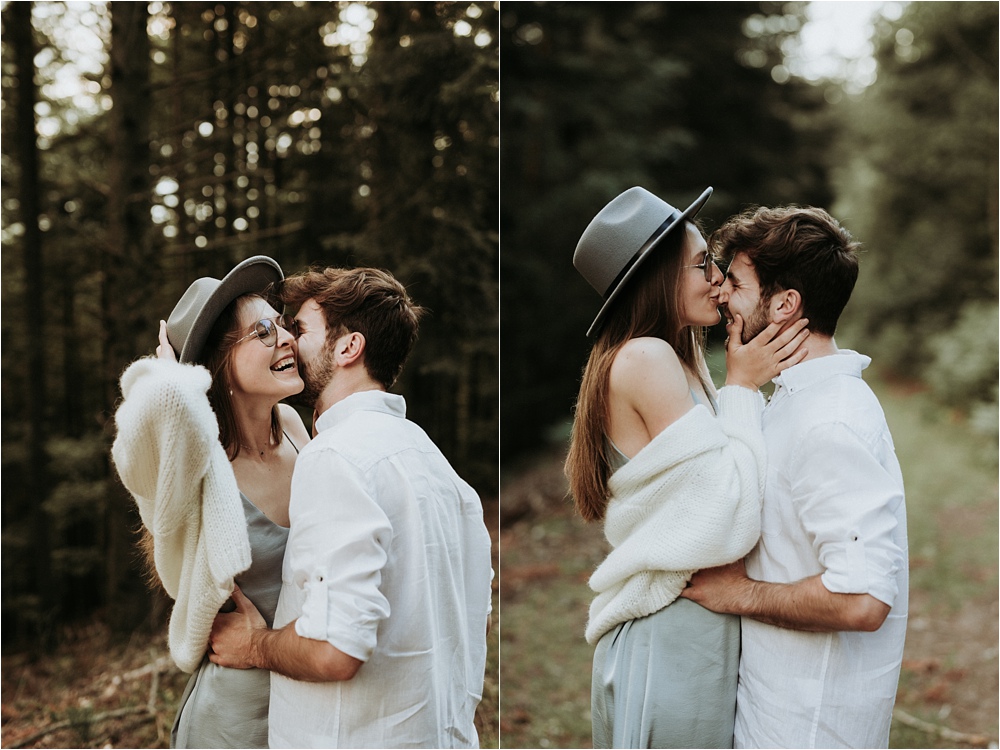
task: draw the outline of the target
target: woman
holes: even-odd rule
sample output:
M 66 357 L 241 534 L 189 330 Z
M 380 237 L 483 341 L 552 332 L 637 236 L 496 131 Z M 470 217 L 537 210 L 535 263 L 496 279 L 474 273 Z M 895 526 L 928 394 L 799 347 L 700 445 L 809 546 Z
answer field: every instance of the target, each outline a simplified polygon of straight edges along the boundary
M 135 497 L 143 523 L 143 544 L 158 579 L 175 602 L 169 625 L 170 654 L 184 671 L 193 672 L 181 701 L 171 738 L 173 747 L 266 747 L 270 673 L 259 670 L 230 670 L 211 663 L 206 655 L 212 620 L 237 585 L 271 624 L 281 584 L 281 567 L 288 530 L 288 508 L 292 472 L 298 451 L 309 439 L 301 419 L 293 409 L 278 402 L 304 389 L 298 370 L 295 320 L 278 314 L 263 295 L 284 278 L 279 265 L 269 258 L 258 256 L 242 262 L 221 280 L 204 277 L 193 282 L 160 328 L 157 358 L 141 358 L 127 369 L 120 380 L 124 399 L 115 415 L 118 431 L 112 453 L 122 481 Z
M 729 326 L 726 387 L 715 393 L 703 353 L 704 328 L 719 323 L 719 290 L 724 278 L 692 219 L 713 192 L 710 187 L 683 213 L 641 188 L 631 188 L 607 205 L 588 226 L 574 254 L 574 265 L 606 300 L 588 333 L 597 335 L 581 383 L 566 471 L 579 513 L 588 521 L 603 520 L 611 551 L 589 580 L 596 593 L 585 635 L 596 646 L 591 683 L 594 747 L 732 747 L 740 641 L 740 618 L 712 613 L 678 596 L 695 570 L 732 562 L 747 554 L 759 536 L 760 502 L 766 467 L 760 420 L 763 404 L 758 387 L 805 356 L 803 323 L 779 335 L 775 324 L 744 346 L 740 318 Z

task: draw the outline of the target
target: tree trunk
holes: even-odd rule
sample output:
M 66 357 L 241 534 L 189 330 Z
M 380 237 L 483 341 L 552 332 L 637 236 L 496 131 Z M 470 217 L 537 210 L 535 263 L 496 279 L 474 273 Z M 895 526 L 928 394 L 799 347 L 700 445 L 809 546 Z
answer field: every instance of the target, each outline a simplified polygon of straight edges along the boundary
M 79 360 L 79 337 L 76 320 L 76 276 L 71 273 L 65 273 L 60 280 L 60 288 L 62 315 L 63 357 L 63 399 L 62 410 L 64 415 L 63 426 L 66 435 L 73 438 L 79 438 L 83 433 L 81 400 L 79 390 L 80 384 L 83 380 Z
M 219 36 L 219 51 L 224 54 L 222 88 L 219 98 L 226 113 L 226 119 L 217 126 L 225 175 L 219 186 L 224 190 L 223 197 L 225 204 L 222 214 L 224 221 L 223 238 L 231 238 L 237 234 L 234 225 L 236 218 L 236 201 L 239 189 L 237 182 L 239 170 L 236 157 L 236 149 L 233 139 L 234 129 L 235 107 L 240 79 L 235 51 L 234 39 L 238 21 L 233 2 L 227 2 L 222 4 L 226 28 L 224 34 Z M 228 260 L 229 267 L 236 265 L 243 257 L 238 243 L 234 243 L 222 253 Z M 228 266 L 223 273 L 228 272 Z
M 47 491 L 47 461 L 45 447 L 47 433 L 45 376 L 47 367 L 45 286 L 42 237 L 39 227 L 39 163 L 34 112 L 37 94 L 34 78 L 34 58 L 36 53 L 31 19 L 33 2 L 17 2 L 11 6 L 10 39 L 16 47 L 17 74 L 16 149 L 19 164 L 18 197 L 24 231 L 22 243 L 25 275 L 25 296 L 22 309 L 31 312 L 34 345 L 27 347 L 28 369 L 32 375 L 28 380 L 26 398 L 27 442 L 27 461 L 25 495 L 29 500 L 31 540 L 35 555 L 32 564 L 31 590 L 37 594 L 42 622 L 52 615 L 57 604 L 53 599 L 48 518 L 43 509 Z
M 105 413 L 112 414 L 117 397 L 118 378 L 129 361 L 155 347 L 156 324 L 148 309 L 160 282 L 158 254 L 151 241 L 150 222 L 151 181 L 149 171 L 150 86 L 149 81 L 150 46 L 147 31 L 147 3 L 111 2 L 112 25 L 110 57 L 111 96 L 113 104 L 110 123 L 111 141 L 109 173 L 108 246 L 104 254 L 104 315 L 106 376 L 105 381 Z M 128 576 L 132 530 L 136 516 L 130 499 L 118 482 L 113 482 L 107 505 L 107 517 L 106 592 L 110 625 L 127 629 L 135 624 L 138 614 L 127 607 L 135 601 L 126 596 L 126 585 L 135 583 L 135 576 Z

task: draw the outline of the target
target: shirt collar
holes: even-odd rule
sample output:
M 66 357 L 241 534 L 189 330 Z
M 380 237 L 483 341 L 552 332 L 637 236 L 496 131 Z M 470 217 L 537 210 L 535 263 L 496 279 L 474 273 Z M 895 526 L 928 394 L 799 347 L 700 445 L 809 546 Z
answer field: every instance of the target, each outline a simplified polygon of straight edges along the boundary
M 851 350 L 842 349 L 836 354 L 820 357 L 800 363 L 786 369 L 773 380 L 777 387 L 786 389 L 791 394 L 817 383 L 838 375 L 844 375 L 861 378 L 861 372 L 871 364 L 871 358 Z
M 364 411 L 379 412 L 405 419 L 405 401 L 402 396 L 379 390 L 371 390 L 353 393 L 329 407 L 316 421 L 315 426 L 317 433 L 334 426 L 356 412 Z

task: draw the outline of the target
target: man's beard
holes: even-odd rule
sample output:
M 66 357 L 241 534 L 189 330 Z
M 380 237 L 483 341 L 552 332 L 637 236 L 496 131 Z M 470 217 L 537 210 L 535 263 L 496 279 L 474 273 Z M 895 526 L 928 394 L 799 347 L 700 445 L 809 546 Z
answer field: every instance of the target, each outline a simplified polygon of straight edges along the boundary
M 315 363 L 308 363 L 302 359 L 299 364 L 299 373 L 304 383 L 304 389 L 299 393 L 285 400 L 291 404 L 314 408 L 321 394 L 331 379 L 336 366 L 332 347 L 325 343 Z
M 760 299 L 754 310 L 750 313 L 749 317 L 744 318 L 741 340 L 745 345 L 768 326 L 770 322 L 768 315 L 769 300 Z M 732 311 L 727 308 L 726 311 L 727 315 L 732 315 Z

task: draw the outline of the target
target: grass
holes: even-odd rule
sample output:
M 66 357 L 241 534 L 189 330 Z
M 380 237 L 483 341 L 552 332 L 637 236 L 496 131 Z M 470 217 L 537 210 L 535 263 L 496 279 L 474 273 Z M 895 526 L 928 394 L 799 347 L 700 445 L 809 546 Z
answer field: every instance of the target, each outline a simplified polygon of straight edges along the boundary
M 996 447 L 989 448 L 957 416 L 935 407 L 923 394 L 909 395 L 897 388 L 876 383 L 876 388 L 887 417 L 904 473 L 907 506 L 912 588 L 932 593 L 938 603 L 955 608 L 986 586 L 997 588 L 997 567 L 998 531 L 996 466 L 983 455 L 985 447 L 996 461 Z M 947 528 L 955 533 L 942 533 Z
M 501 635 L 501 666 L 502 704 L 500 730 L 502 747 L 510 747 L 509 736 L 517 737 L 515 747 L 579 747 L 579 737 L 590 738 L 589 702 L 582 706 L 579 699 L 579 678 L 590 673 L 590 649 L 579 647 L 591 597 L 586 581 L 592 568 L 599 560 L 600 547 L 578 548 L 580 530 L 563 507 L 563 513 L 520 529 L 529 537 L 517 542 L 501 533 L 503 629 Z
M 864 374 L 883 404 L 903 471 L 907 497 L 911 568 L 909 629 L 889 746 L 895 747 L 995 747 L 998 734 L 998 593 L 997 588 L 998 512 L 996 445 L 972 432 L 959 416 L 935 406 L 928 396 L 904 384 L 887 382 L 870 369 Z M 589 747 L 591 743 L 589 709 L 591 650 L 582 637 L 592 593 L 586 579 L 607 552 L 600 525 L 585 525 L 571 510 L 560 475 L 563 446 L 555 443 L 551 453 L 516 476 L 505 475 L 501 489 L 504 505 L 516 494 L 532 494 L 533 508 L 544 508 L 500 530 L 502 569 L 501 592 L 503 619 L 500 672 L 502 693 L 500 747 Z

